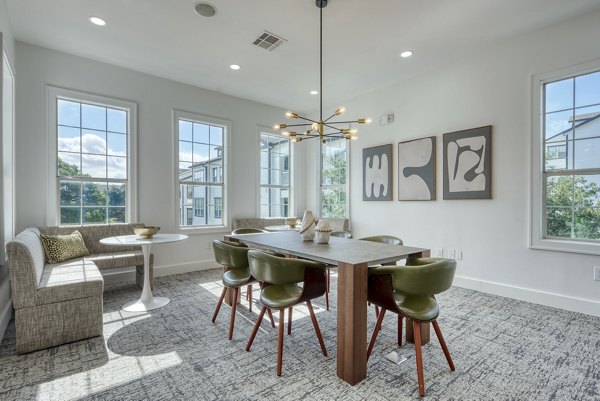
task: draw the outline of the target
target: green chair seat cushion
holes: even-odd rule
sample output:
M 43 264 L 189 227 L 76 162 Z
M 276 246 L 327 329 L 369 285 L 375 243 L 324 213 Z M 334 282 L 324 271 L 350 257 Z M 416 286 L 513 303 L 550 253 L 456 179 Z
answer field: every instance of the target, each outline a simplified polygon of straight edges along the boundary
M 270 308 L 280 309 L 295 305 L 302 295 L 303 291 L 302 287 L 294 284 L 290 284 L 288 285 L 269 285 L 264 288 L 263 289 L 260 297 L 263 304 Z
M 403 315 L 417 321 L 429 321 L 436 319 L 439 314 L 439 306 L 434 297 L 425 295 L 408 295 L 394 290 L 394 299 L 398 308 Z
M 254 281 L 250 273 L 249 268 L 237 268 L 229 270 L 223 274 L 222 278 L 223 284 L 227 287 L 233 288 L 242 286 L 250 283 Z

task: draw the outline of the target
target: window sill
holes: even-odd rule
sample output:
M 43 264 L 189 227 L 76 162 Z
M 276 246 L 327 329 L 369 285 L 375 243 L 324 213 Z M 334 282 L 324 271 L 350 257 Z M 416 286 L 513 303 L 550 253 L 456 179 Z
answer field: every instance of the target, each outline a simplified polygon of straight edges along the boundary
M 191 236 L 196 235 L 214 234 L 219 233 L 227 233 L 227 234 L 231 233 L 231 228 L 228 226 L 208 226 L 206 227 L 196 227 L 184 228 L 180 227 L 176 229 L 176 232 L 180 234 L 191 235 Z
M 531 242 L 530 247 L 531 249 L 562 252 L 595 255 L 600 255 L 600 243 L 580 241 L 553 239 L 538 239 Z

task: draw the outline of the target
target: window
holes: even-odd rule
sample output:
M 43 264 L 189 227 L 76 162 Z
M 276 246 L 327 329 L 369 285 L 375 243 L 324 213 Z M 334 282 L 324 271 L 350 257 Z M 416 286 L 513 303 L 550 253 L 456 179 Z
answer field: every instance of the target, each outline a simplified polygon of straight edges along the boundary
M 290 196 L 291 192 L 290 177 L 290 143 L 288 139 L 277 135 L 261 132 L 260 137 L 260 217 L 287 217 L 290 212 Z
M 205 201 L 204 197 L 194 198 L 194 216 L 197 217 L 204 217 Z
M 600 65 L 595 70 L 574 72 L 558 78 L 554 77 L 538 80 L 541 99 L 540 123 L 535 127 L 542 146 L 541 152 L 537 148 L 540 170 L 539 174 L 534 171 L 534 193 L 532 241 L 532 247 L 546 247 L 563 250 L 599 253 L 600 237 Z
M 228 122 L 189 113 L 175 112 L 175 127 L 177 142 L 177 170 L 179 190 L 178 209 L 178 225 L 182 228 L 196 228 L 219 227 L 225 226 L 224 205 L 224 197 L 225 187 L 224 172 L 226 167 L 225 154 L 226 138 L 228 127 Z M 193 213 L 185 214 L 187 208 L 193 209 Z
M 341 138 L 328 138 L 325 144 L 321 144 L 320 167 L 320 213 L 321 217 L 334 218 L 344 218 L 348 217 L 348 206 L 347 197 L 348 189 L 347 185 L 348 163 L 348 140 Z
M 129 151 L 133 146 L 135 104 L 53 88 L 49 88 L 49 105 L 53 138 L 55 145 L 51 159 L 53 163 L 51 182 L 55 184 L 55 195 L 50 199 L 56 199 L 55 212 L 51 214 L 59 225 L 103 224 L 131 222 L 133 200 L 131 191 L 134 162 Z

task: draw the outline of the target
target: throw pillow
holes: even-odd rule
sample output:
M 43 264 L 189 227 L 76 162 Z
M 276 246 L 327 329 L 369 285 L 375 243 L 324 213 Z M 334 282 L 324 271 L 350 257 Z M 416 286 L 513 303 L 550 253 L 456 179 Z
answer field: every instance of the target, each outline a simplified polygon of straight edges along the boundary
M 40 235 L 43 243 L 47 261 L 47 263 L 52 264 L 59 263 L 69 259 L 89 255 L 89 252 L 79 231 L 75 230 L 71 235 Z

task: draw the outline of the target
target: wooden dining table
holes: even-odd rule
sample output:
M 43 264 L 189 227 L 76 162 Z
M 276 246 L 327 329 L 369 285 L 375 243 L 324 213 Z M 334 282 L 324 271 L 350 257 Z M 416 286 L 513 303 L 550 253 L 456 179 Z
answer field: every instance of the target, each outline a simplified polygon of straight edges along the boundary
M 338 267 L 337 330 L 337 375 L 352 386 L 366 378 L 367 366 L 367 296 L 368 266 L 378 264 L 391 262 L 412 257 L 430 257 L 430 250 L 416 247 L 392 245 L 368 241 L 331 237 L 328 244 L 318 244 L 312 241 L 303 241 L 298 232 L 287 232 L 229 235 L 225 236 L 226 240 L 241 242 L 253 247 L 277 251 L 289 255 L 318 261 Z

